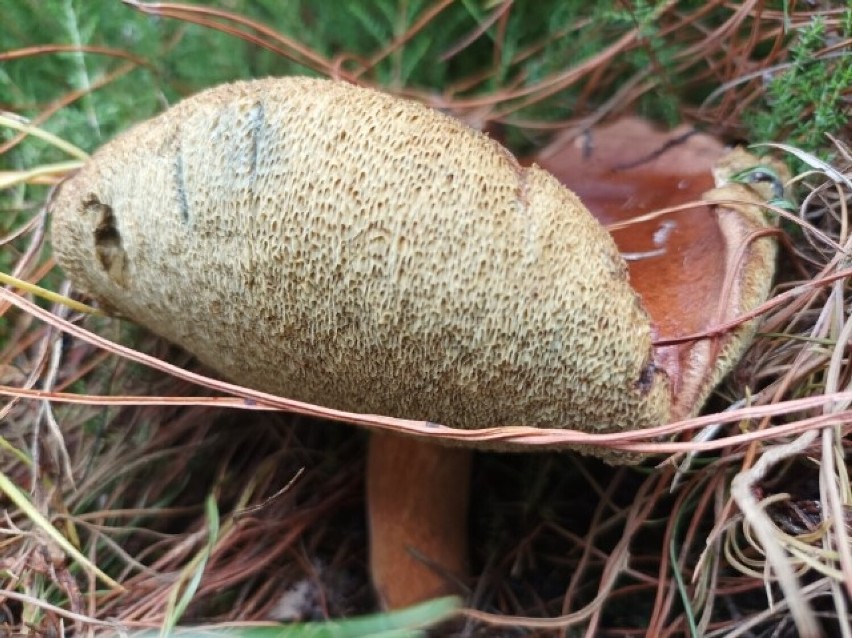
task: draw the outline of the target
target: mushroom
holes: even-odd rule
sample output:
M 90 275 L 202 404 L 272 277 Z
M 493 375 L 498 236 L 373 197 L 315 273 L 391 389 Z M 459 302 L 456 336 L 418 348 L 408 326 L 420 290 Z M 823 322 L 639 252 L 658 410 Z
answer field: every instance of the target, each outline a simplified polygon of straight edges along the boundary
M 688 194 L 750 203 L 705 207 L 708 230 L 698 231 L 699 242 L 714 236 L 713 255 L 724 256 L 715 278 L 668 264 L 656 278 L 644 272 L 660 259 L 652 256 L 626 264 L 619 251 L 647 251 L 647 228 L 666 227 L 659 219 L 610 235 L 575 195 L 539 166 L 522 167 L 500 144 L 423 105 L 339 82 L 295 77 L 232 83 L 201 92 L 109 142 L 57 190 L 51 202 L 55 256 L 73 282 L 109 311 L 131 319 L 189 350 L 208 366 L 243 385 L 339 410 L 428 421 L 469 429 L 514 425 L 610 432 L 658 425 L 696 412 L 716 382 L 733 364 L 753 331 L 752 323 L 713 339 L 660 347 L 656 341 L 695 332 L 751 309 L 767 296 L 776 247 L 770 238 L 754 238 L 768 225 L 752 188 L 722 181 L 714 191 L 705 170 L 719 159 L 721 148 L 711 148 Z M 398 607 L 448 591 L 465 572 L 470 450 L 412 437 L 372 433 L 367 478 L 372 577 L 384 607 Z M 568 146 L 566 153 L 540 159 L 610 221 L 625 211 L 644 212 L 658 201 L 644 201 L 646 179 L 669 191 L 661 160 L 620 172 Z M 662 242 L 664 253 L 691 260 L 692 212 L 678 218 Z M 607 452 L 606 460 L 627 463 L 636 457 Z M 595 144 L 621 144 L 602 132 Z M 715 268 L 712 255 L 699 268 Z M 736 161 L 755 162 L 742 153 Z

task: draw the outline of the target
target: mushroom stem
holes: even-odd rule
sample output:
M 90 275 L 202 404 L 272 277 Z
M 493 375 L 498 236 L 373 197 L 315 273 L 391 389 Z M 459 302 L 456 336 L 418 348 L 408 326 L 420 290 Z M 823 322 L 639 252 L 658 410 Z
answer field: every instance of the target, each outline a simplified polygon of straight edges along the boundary
M 384 609 L 397 609 L 438 596 L 459 592 L 459 579 L 466 576 L 468 551 L 467 534 L 467 518 L 470 484 L 471 450 L 438 445 L 418 439 L 391 434 L 373 433 L 370 439 L 366 481 L 368 518 L 370 529 L 370 566 L 374 585 Z

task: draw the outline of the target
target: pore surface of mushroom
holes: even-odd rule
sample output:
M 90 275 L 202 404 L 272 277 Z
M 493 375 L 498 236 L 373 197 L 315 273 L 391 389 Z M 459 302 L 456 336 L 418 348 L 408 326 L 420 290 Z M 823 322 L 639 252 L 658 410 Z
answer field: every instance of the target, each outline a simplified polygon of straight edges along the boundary
M 99 150 L 79 173 L 63 185 L 54 205 L 54 244 L 60 264 L 77 284 L 115 311 L 184 346 L 210 366 L 247 385 L 347 411 L 403 416 L 463 428 L 521 425 L 609 430 L 658 424 L 669 416 L 669 379 L 654 367 L 650 321 L 628 281 L 626 267 L 613 241 L 573 194 L 542 169 L 521 167 L 497 142 L 419 104 L 337 82 L 295 78 L 231 84 L 202 93 L 134 128 Z
M 328 407 L 430 421 L 467 429 L 509 425 L 612 431 L 654 426 L 695 411 L 746 340 L 713 345 L 701 355 L 653 347 L 659 332 L 629 277 L 628 268 L 611 236 L 572 192 L 539 166 L 523 167 L 497 142 L 421 105 L 343 83 L 303 78 L 284 78 L 227 84 L 196 95 L 111 141 L 57 191 L 51 203 L 55 255 L 72 280 L 114 313 L 128 317 L 191 351 L 203 362 L 241 384 Z M 465 548 L 458 527 L 447 529 L 466 507 L 467 460 L 461 451 L 384 435 L 372 443 L 368 482 L 373 548 L 373 576 L 385 605 L 398 606 L 441 592 L 446 574 L 463 572 Z M 733 280 L 734 292 L 760 290 L 730 307 L 747 310 L 767 291 L 774 246 L 766 239 L 760 274 Z M 722 247 L 741 246 L 747 258 L 755 253 L 742 235 L 765 225 L 757 208 L 754 215 L 732 208 L 735 239 Z M 430 512 L 403 506 L 432 503 Z M 451 500 L 445 495 L 454 483 L 459 487 Z

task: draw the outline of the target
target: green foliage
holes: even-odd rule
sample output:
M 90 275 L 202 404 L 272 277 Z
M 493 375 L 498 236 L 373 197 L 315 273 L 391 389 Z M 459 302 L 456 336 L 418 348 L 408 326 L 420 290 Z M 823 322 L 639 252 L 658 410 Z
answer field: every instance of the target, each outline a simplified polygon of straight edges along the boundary
M 104 46 L 130 53 L 145 63 L 134 66 L 121 59 L 97 53 L 65 52 L 26 57 L 0 63 L 0 107 L 32 118 L 75 90 L 85 93 L 48 117 L 43 128 L 90 152 L 121 130 L 152 115 L 186 95 L 215 84 L 242 78 L 315 73 L 303 65 L 219 31 L 166 18 L 148 16 L 116 0 L 18 0 L 3 5 L 4 28 L 0 30 L 0 51 L 51 44 Z M 565 68 L 566 62 L 592 57 L 622 24 L 603 21 L 598 26 L 546 41 L 590 12 L 585 2 L 553 0 L 515 5 L 509 13 L 499 55 L 495 58 L 494 43 L 498 37 L 498 26 L 494 23 L 470 44 L 466 40 L 497 6 L 492 0 L 458 0 L 401 45 L 384 55 L 387 46 L 423 19 L 436 4 L 427 0 L 337 0 L 329 3 L 312 0 L 229 0 L 210 4 L 253 19 L 332 60 L 341 59 L 343 68 L 356 73 L 364 61 L 377 60 L 368 78 L 381 85 L 453 92 L 453 83 L 478 74 L 484 79 L 459 93 L 489 93 L 518 82 L 533 83 Z M 68 159 L 61 151 L 32 137 L 0 158 L 3 170 L 18 170 Z M 23 210 L 27 216 L 45 196 L 45 187 L 22 186 L 0 193 L 0 211 Z M 524 116 L 551 119 L 571 116 L 577 91 L 561 93 L 544 104 L 526 109 Z M 0 217 L 0 234 L 15 226 L 22 216 L 6 214 Z M 535 54 L 516 62 L 518 54 L 545 40 L 544 47 Z M 612 3 L 606 2 L 592 9 L 594 25 Z M 0 144 L 13 138 L 17 133 L 0 127 Z M 87 92 L 113 76 L 118 76 L 104 87 Z M 0 267 L 8 268 L 10 256 L 6 251 Z
M 562 120 L 595 108 L 632 78 L 643 75 L 654 80 L 656 88 L 642 96 L 637 108 L 648 117 L 674 124 L 684 103 L 697 103 L 704 97 L 691 85 L 690 68 L 679 63 L 684 42 L 663 29 L 658 16 L 665 3 L 644 0 L 589 3 L 578 0 L 546 0 L 512 5 L 504 23 L 493 21 L 479 37 L 469 40 L 500 4 L 492 0 L 456 0 L 399 46 L 387 51 L 388 45 L 423 20 L 437 5 L 429 0 L 224 0 L 208 3 L 254 20 L 331 60 L 340 60 L 342 68 L 356 73 L 366 60 L 377 62 L 368 72 L 369 79 L 384 86 L 417 88 L 449 95 L 493 94 L 511 87 L 534 85 L 600 53 L 633 28 L 639 30 L 639 42 L 604 70 L 590 98 L 584 85 L 559 91 L 537 104 L 505 103 L 506 122 Z M 131 124 L 204 87 L 234 79 L 315 72 L 305 66 L 219 31 L 166 18 L 151 17 L 113 0 L 17 0 L 4 5 L 4 29 L 0 30 L 0 51 L 41 44 L 100 45 L 130 52 L 145 61 L 102 89 L 92 91 L 49 117 L 45 128 L 90 151 Z M 829 36 L 824 21 L 816 20 L 794 40 L 791 67 L 773 77 L 764 109 L 747 116 L 757 138 L 803 142 L 807 148 L 823 145 L 822 131 L 836 131 L 844 124 L 843 93 L 852 78 L 849 56 L 813 60 Z M 124 61 L 95 53 L 56 53 L 6 62 L 0 65 L 0 105 L 33 116 L 72 90 L 84 90 L 123 68 Z M 64 159 L 59 152 L 37 141 L 28 141 L 2 157 L 8 168 L 19 168 Z M 688 13 L 704 4 L 695 0 L 681 0 L 677 10 Z M 842 36 L 849 37 L 852 10 L 846 9 Z M 522 143 L 525 137 L 514 132 L 509 141 Z M 480 80 L 457 87 L 459 81 L 476 77 Z M 10 131 L 0 130 L 0 142 L 11 137 Z M 712 26 L 712 12 L 704 18 Z
M 612 83 L 650 65 L 656 71 L 667 68 L 676 49 L 658 33 L 656 4 L 644 1 L 634 3 L 545 0 L 534 3 L 516 3 L 507 14 L 504 33 L 496 21 L 471 43 L 466 41 L 499 5 L 491 0 L 460 0 L 450 5 L 403 44 L 382 57 L 385 48 L 433 10 L 436 4 L 427 0 L 339 0 L 330 3 L 312 0 L 234 0 L 211 3 L 257 21 L 332 60 L 343 59 L 343 68 L 356 72 L 363 61 L 381 57 L 368 76 L 378 84 L 394 87 L 415 87 L 440 92 L 453 91 L 454 82 L 480 74 L 483 79 L 461 93 L 490 93 L 521 82 L 529 86 L 599 53 L 627 30 L 639 25 L 644 43 L 624 61 Z M 128 51 L 147 62 L 111 84 L 108 90 L 94 91 L 48 118 L 47 129 L 90 151 L 132 122 L 144 119 L 180 97 L 211 85 L 240 78 L 313 72 L 308 68 L 231 36 L 206 28 L 142 14 L 114 0 L 20 0 L 4 6 L 4 22 L 10 27 L 0 30 L 0 51 L 41 44 L 100 45 Z M 92 53 L 59 53 L 5 62 L 0 69 L 0 104 L 33 114 L 67 92 L 84 89 L 122 66 L 120 60 Z M 551 119 L 569 117 L 573 112 L 579 90 L 575 88 L 524 112 L 524 116 Z M 672 115 L 672 97 L 668 95 L 658 100 L 650 98 L 645 106 L 655 115 Z M 25 166 L 52 160 L 35 144 L 31 153 L 17 157 Z M 537 46 L 535 55 L 519 55 Z
M 761 108 L 750 110 L 745 117 L 754 132 L 754 138 L 762 140 L 781 140 L 824 158 L 830 147 L 826 134 L 838 135 L 849 124 L 850 112 L 848 102 L 852 88 L 852 52 L 847 48 L 823 55 L 819 53 L 833 41 L 852 38 L 852 7 L 844 11 L 839 32 L 830 32 L 823 17 L 816 17 L 805 27 L 796 32 L 790 47 L 790 63 L 774 74 L 768 84 L 766 95 Z
M 208 628 L 201 629 L 183 628 L 162 633 L 158 632 L 140 632 L 129 634 L 134 638 L 157 638 L 161 636 L 168 638 L 347 638 L 418 638 L 425 635 L 424 629 L 451 618 L 460 608 L 460 601 L 456 598 L 440 598 L 413 606 L 402 610 L 337 621 L 245 628 L 212 629 Z

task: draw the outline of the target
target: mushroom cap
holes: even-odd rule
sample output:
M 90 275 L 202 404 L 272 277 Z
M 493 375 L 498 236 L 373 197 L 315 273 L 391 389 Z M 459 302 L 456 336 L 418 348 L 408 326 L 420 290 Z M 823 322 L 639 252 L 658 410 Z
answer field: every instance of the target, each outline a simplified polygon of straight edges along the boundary
M 774 226 L 763 203 L 774 198 L 782 184 L 751 183 L 736 176 L 761 165 L 763 174 L 775 173 L 781 181 L 788 176 L 785 166 L 772 160 L 756 158 L 739 147 L 729 151 L 716 139 L 684 126 L 671 131 L 660 131 L 641 118 L 627 117 L 591 130 L 586 138 L 572 144 L 554 143 L 535 158 L 538 163 L 575 191 L 600 222 L 609 228 L 622 254 L 628 257 L 630 280 L 651 318 L 657 344 L 657 356 L 673 383 L 672 420 L 696 415 L 719 380 L 735 365 L 751 340 L 758 323 L 755 319 L 706 339 L 679 340 L 689 336 L 709 332 L 750 312 L 768 297 L 775 268 L 777 241 L 766 231 Z M 673 210 L 648 217 L 647 212 Z M 677 209 L 690 201 L 700 203 Z
M 112 312 L 131 319 L 189 350 L 205 363 L 236 382 L 295 399 L 353 412 L 382 414 L 469 428 L 516 425 L 610 431 L 654 426 L 670 418 L 670 379 L 655 363 L 650 320 L 628 280 L 627 267 L 611 237 L 574 195 L 543 169 L 522 167 L 502 146 L 458 121 L 419 104 L 339 82 L 295 77 L 232 83 L 202 92 L 123 134 L 97 151 L 86 165 L 59 188 L 51 203 L 55 256 L 72 281 Z

